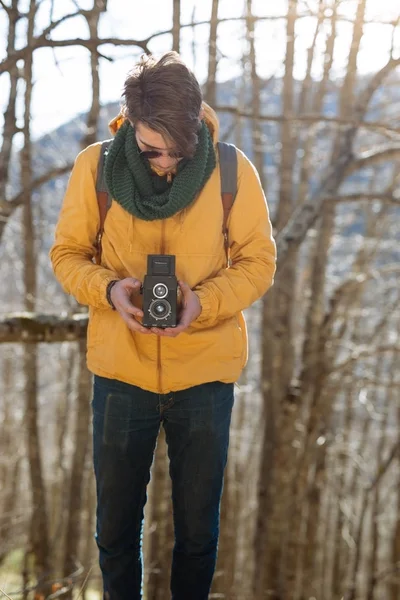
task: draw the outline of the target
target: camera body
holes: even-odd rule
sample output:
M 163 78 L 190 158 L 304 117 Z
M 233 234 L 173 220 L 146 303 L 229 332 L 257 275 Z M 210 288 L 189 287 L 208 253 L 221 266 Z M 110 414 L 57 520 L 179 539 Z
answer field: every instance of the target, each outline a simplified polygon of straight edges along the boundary
M 144 314 L 142 321 L 143 326 L 148 327 L 166 328 L 167 327 L 176 327 L 177 323 L 177 303 L 178 283 L 175 274 L 175 255 L 148 255 L 147 264 L 147 273 L 144 278 L 142 290 L 143 296 L 143 305 L 142 309 Z

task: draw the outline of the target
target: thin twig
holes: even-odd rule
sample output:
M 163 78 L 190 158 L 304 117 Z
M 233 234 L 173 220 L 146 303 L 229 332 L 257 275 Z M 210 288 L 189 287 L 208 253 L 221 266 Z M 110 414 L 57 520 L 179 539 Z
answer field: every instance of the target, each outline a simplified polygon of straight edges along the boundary
M 8 6 L 2 1 L 4 0 L 0 0 L 0 4 L 7 13 L 9 14 L 9 13 L 11 9 L 12 8 Z
M 76 599 L 77 600 L 79 600 L 80 597 L 88 580 L 88 579 L 93 568 L 93 566 L 91 566 L 84 580 L 81 588 Z
M 1 588 L 0 589 L 0 593 L 4 595 L 4 596 L 10 600 L 14 600 Z M 1 0 L 0 1 L 1 3 Z

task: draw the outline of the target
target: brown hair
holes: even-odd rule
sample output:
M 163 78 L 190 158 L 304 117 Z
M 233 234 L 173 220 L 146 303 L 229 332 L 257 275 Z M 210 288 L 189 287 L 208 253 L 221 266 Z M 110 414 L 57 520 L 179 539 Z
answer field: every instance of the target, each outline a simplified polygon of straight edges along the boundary
M 188 157 L 193 156 L 198 140 L 198 134 L 201 124 L 199 116 L 202 102 L 202 95 L 198 81 L 176 52 L 168 52 L 158 60 L 151 56 L 143 55 L 134 69 L 130 71 L 124 84 L 122 114 L 134 124 L 139 121 L 162 135 L 165 140 L 171 140 L 179 152 Z

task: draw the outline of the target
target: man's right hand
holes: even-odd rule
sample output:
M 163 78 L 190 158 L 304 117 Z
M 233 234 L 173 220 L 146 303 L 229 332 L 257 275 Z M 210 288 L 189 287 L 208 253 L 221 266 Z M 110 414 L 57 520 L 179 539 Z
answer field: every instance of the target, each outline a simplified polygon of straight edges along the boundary
M 131 331 L 147 334 L 152 334 L 151 330 L 142 326 L 140 322 L 136 318 L 143 318 L 143 313 L 139 308 L 135 307 L 131 301 L 131 296 L 140 294 L 141 282 L 134 278 L 126 278 L 113 285 L 111 290 L 110 297 L 117 311 L 121 316 Z

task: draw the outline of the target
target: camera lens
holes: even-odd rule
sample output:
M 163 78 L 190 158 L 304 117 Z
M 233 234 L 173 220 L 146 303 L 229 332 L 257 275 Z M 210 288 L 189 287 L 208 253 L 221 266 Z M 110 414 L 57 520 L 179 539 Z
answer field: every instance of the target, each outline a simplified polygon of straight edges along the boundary
M 150 313 L 154 319 L 161 319 L 166 318 L 170 314 L 171 310 L 171 306 L 168 301 L 164 300 L 154 300 L 148 309 Z
M 154 311 L 157 315 L 162 316 L 164 315 L 167 310 L 167 308 L 164 304 L 158 303 L 154 306 Z
M 168 289 L 166 285 L 162 283 L 157 283 L 153 288 L 153 295 L 157 298 L 165 298 L 168 294 Z

